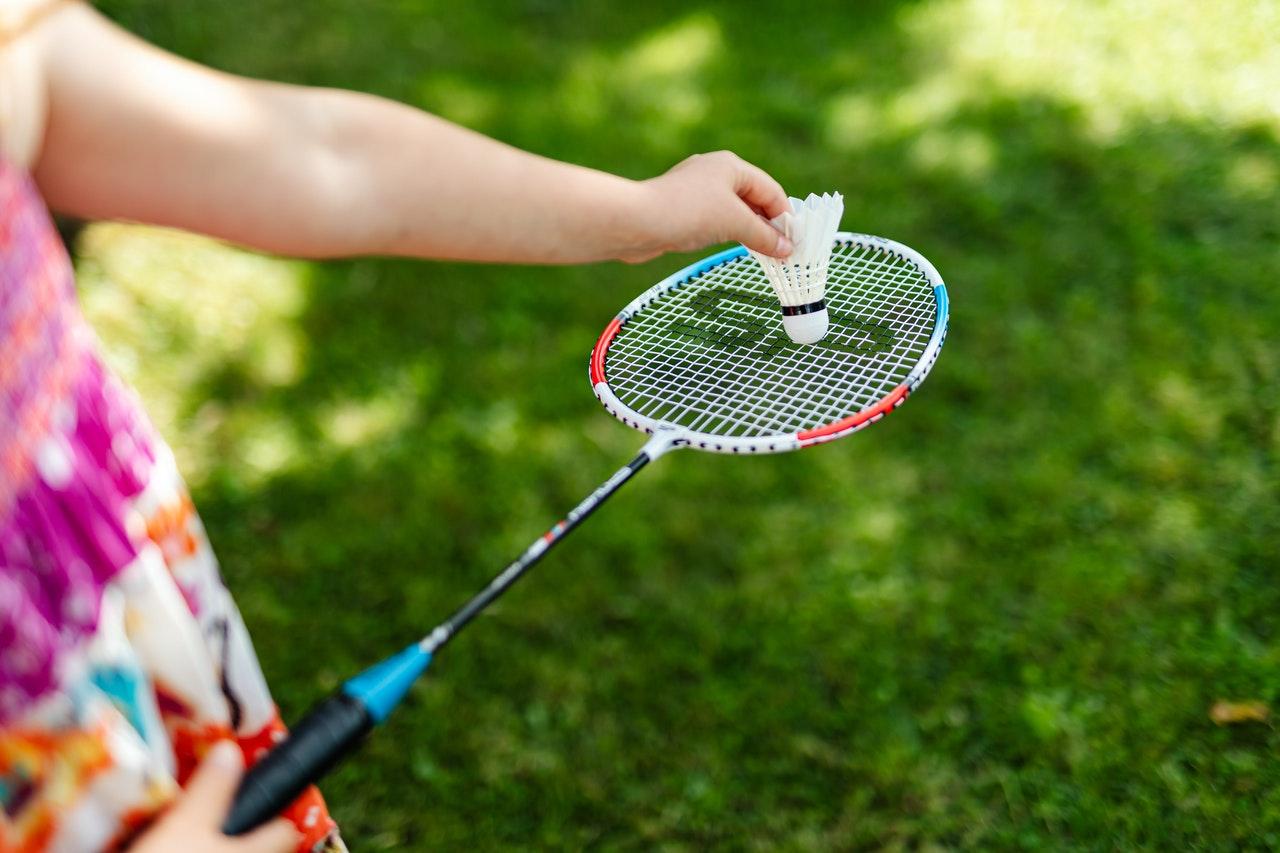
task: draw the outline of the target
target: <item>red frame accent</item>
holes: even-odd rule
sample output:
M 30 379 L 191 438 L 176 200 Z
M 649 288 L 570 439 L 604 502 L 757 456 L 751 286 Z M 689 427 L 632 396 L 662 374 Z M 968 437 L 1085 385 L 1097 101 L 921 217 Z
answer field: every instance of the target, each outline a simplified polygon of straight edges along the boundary
M 620 329 L 623 322 L 621 318 L 614 318 L 612 322 L 607 326 L 597 341 L 593 350 L 590 363 L 590 377 L 593 386 L 605 380 L 604 368 L 605 356 L 608 347 Z
M 875 417 L 886 413 L 901 403 L 910 391 L 908 385 L 904 383 L 896 388 L 886 397 L 878 403 L 856 414 L 827 425 L 797 433 L 796 438 L 801 442 L 809 441 L 842 432 L 862 424 Z

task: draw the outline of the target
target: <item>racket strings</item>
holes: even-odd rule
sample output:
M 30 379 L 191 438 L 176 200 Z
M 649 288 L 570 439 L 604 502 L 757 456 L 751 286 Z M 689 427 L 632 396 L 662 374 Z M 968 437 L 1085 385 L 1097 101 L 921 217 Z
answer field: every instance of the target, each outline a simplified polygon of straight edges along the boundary
M 755 261 L 746 255 L 727 262 L 659 296 L 624 323 L 606 356 L 606 377 L 617 398 L 639 414 L 707 434 L 746 437 L 789 434 L 842 419 L 882 399 L 906 378 L 924 353 L 936 322 L 936 306 L 931 281 L 916 265 L 880 249 L 844 243 L 832 254 L 826 296 L 832 318 L 826 340 L 812 346 L 793 345 L 782 330 L 777 300 Z

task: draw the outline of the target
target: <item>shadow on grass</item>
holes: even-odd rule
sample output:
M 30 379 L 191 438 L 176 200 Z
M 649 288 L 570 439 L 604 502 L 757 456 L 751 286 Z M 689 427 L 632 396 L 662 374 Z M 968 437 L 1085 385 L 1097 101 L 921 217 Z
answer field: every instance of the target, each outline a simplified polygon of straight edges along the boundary
M 575 11 L 522 6 L 520 38 L 487 41 L 466 9 L 447 25 L 335 6 L 401 47 L 377 49 L 360 27 L 330 27 L 281 9 L 275 24 L 299 36 L 300 55 L 273 58 L 184 34 L 172 12 L 154 35 L 261 73 L 358 85 L 339 58 L 366 70 L 370 88 L 407 98 L 451 92 L 483 129 L 539 150 L 640 175 L 665 167 L 675 151 L 730 147 L 770 165 L 790 188 L 846 193 L 846 227 L 883 233 L 918 247 L 939 266 L 953 294 L 952 335 L 933 377 L 905 409 L 856 440 L 789 457 L 733 461 L 684 453 L 651 469 L 445 655 L 406 709 L 325 787 L 358 847 L 781 845 L 817 849 L 901 846 L 1179 846 L 1211 839 L 1266 846 L 1280 830 L 1275 730 L 1214 728 L 1206 712 L 1216 698 L 1280 699 L 1276 670 L 1280 355 L 1275 165 L 1280 148 L 1273 130 L 1140 120 L 1102 138 L 1071 104 L 992 92 L 910 131 L 829 119 L 852 74 L 873 104 L 926 67 L 886 5 L 856 16 L 820 7 L 802 36 L 803 70 L 769 27 L 742 15 L 583 5 Z M 287 716 L 435 622 L 632 453 L 641 440 L 599 411 L 586 386 L 585 359 L 597 332 L 623 303 L 681 262 L 667 258 L 639 268 L 527 269 L 366 260 L 316 266 L 299 324 L 309 355 L 296 382 L 270 387 L 235 360 L 207 376 L 188 398 L 246 409 L 295 435 L 301 454 L 263 482 L 248 483 L 234 454 L 216 463 L 197 496 Z M 440 47 L 444 76 L 393 66 L 417 39 Z M 166 4 L 107 4 L 140 22 Z M 354 411 L 347 439 L 333 440 L 333 409 Z M 649 83 L 674 93 L 675 112 L 646 93 Z

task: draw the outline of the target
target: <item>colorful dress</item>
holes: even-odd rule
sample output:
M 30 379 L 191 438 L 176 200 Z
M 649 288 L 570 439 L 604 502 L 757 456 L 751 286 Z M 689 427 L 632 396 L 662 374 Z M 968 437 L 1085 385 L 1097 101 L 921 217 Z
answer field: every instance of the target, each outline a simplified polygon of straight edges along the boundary
M 134 835 L 170 803 L 212 742 L 232 736 L 251 762 L 284 732 L 240 616 L 219 576 L 217 564 L 169 450 L 153 431 L 132 395 L 102 364 L 76 301 L 71 264 L 32 181 L 24 171 L 0 160 L 0 851 L 110 849 Z M 344 849 L 319 793 L 312 789 L 288 813 L 305 836 L 301 851 Z

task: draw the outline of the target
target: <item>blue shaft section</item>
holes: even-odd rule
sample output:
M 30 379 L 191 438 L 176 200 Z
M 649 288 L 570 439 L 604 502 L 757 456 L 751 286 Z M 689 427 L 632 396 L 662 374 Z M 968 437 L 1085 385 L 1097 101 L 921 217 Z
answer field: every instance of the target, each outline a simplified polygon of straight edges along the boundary
M 382 723 L 403 698 L 417 678 L 426 670 L 433 656 L 415 643 L 398 653 L 369 668 L 346 682 L 342 689 L 343 693 L 361 702 L 367 710 L 375 725 Z

